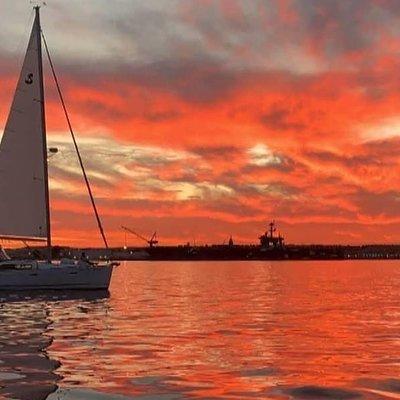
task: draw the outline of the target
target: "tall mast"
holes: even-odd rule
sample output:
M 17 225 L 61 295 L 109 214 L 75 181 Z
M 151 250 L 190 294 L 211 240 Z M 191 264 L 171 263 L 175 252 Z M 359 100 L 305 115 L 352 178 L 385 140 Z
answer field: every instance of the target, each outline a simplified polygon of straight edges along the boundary
M 52 258 L 51 245 L 51 235 L 50 212 L 49 192 L 48 171 L 47 141 L 46 132 L 45 108 L 44 89 L 43 74 L 42 51 L 41 36 L 40 13 L 40 6 L 35 6 L 35 24 L 37 44 L 38 58 L 39 85 L 41 112 L 41 125 L 42 137 L 43 151 L 44 173 L 45 200 L 46 206 L 46 214 L 47 236 L 47 258 L 50 263 Z

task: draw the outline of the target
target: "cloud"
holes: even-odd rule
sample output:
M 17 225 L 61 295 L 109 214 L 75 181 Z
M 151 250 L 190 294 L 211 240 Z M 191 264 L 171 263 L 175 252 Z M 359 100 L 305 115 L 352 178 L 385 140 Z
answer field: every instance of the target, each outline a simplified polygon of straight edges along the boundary
M 121 180 L 126 180 L 129 188 L 129 181 L 146 181 L 154 176 L 153 169 L 163 168 L 174 163 L 196 158 L 187 152 L 148 146 L 139 146 L 117 141 L 106 135 L 100 136 L 95 136 L 78 138 L 80 150 L 89 177 L 94 183 L 112 188 Z M 54 174 L 53 187 L 69 192 L 73 188 L 74 193 L 76 189 L 70 185 L 63 185 L 57 184 L 57 180 L 76 181 L 80 178 L 82 174 L 74 147 L 68 134 L 52 133 L 49 137 L 49 146 L 58 148 L 59 152 L 49 160 L 50 173 Z
M 298 122 L 291 122 L 290 120 L 295 113 L 293 110 L 277 105 L 273 105 L 271 109 L 266 113 L 261 116 L 261 122 L 265 125 L 277 131 L 284 131 L 289 129 L 296 130 L 302 130 L 306 128 L 306 124 Z
M 267 219 L 277 218 L 290 241 L 366 241 L 374 229 L 392 240 L 398 239 L 397 190 L 400 185 L 399 137 L 400 84 L 399 69 L 400 6 L 396 0 L 360 0 L 312 2 L 308 0 L 242 0 L 189 2 L 184 0 L 117 0 L 112 8 L 105 0 L 71 1 L 67 3 L 54 1 L 42 10 L 42 21 L 91 182 L 107 227 L 116 245 L 124 235 L 118 230 L 122 220 L 143 231 L 164 230 L 164 240 L 169 243 L 186 240 L 194 235 L 203 241 L 225 240 L 228 232 L 245 241 L 256 241 Z M 67 135 L 65 122 L 49 72 L 46 67 L 46 110 L 50 146 L 59 147 L 60 152 L 50 159 L 50 165 L 55 235 L 68 238 L 66 224 L 82 243 L 89 243 L 95 226 L 74 152 Z M 5 16 L 0 34 L 0 116 L 4 125 L 30 28 L 28 23 L 29 12 L 23 2 L 3 0 L 0 9 Z
M 400 215 L 400 191 L 390 190 L 380 193 L 375 193 L 371 191 L 363 190 L 359 190 L 354 196 L 354 200 L 356 205 L 358 206 L 359 212 L 371 218 L 379 216 L 399 219 Z
M 258 143 L 247 150 L 248 160 L 248 164 L 243 168 L 243 172 L 254 172 L 258 169 L 262 168 L 269 169 L 274 169 L 281 172 L 286 173 L 294 169 L 294 161 L 287 156 L 278 153 L 271 150 L 266 144 L 262 143 Z
M 360 127 L 360 133 L 362 138 L 366 141 L 378 140 L 382 140 L 396 137 L 400 137 L 400 117 L 390 117 L 392 118 L 385 119 L 376 123 L 376 124 L 368 126 Z

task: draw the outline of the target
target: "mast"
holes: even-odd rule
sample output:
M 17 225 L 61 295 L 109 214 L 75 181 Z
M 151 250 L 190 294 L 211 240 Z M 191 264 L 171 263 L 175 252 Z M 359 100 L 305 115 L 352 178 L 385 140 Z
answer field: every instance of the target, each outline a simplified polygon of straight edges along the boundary
M 51 235 L 50 212 L 49 187 L 48 170 L 47 144 L 45 110 L 44 88 L 43 75 L 42 48 L 41 37 L 40 12 L 40 6 L 34 6 L 35 14 L 35 24 L 37 44 L 38 58 L 39 84 L 41 115 L 41 126 L 42 136 L 43 152 L 44 174 L 45 201 L 46 211 L 47 239 L 47 258 L 50 263 L 52 258 L 51 245 Z

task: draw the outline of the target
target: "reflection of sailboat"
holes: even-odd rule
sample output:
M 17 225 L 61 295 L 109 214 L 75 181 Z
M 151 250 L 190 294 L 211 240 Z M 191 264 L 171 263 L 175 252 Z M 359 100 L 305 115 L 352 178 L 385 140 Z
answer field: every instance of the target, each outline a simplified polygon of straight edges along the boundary
M 51 343 L 52 339 L 48 334 L 48 328 L 51 323 L 44 301 L 36 299 L 38 301 L 28 301 L 24 298 L 17 298 L 15 294 L 10 296 L 2 296 L 1 300 L 2 318 L 2 324 L 0 324 L 0 338 L 2 345 L 0 356 L 0 378 L 1 382 L 0 393 L 0 398 L 25 400 L 32 399 L 43 399 L 56 390 L 59 377 L 55 372 L 59 365 L 57 361 L 48 357 L 46 350 Z
M 107 312 L 106 306 L 109 295 L 108 291 L 67 291 L 54 292 L 42 291 L 28 292 L 1 292 L 0 297 L 1 314 L 0 335 L 1 346 L 0 359 L 0 398 L 25 400 L 40 399 L 47 399 L 49 395 L 58 389 L 58 382 L 62 377 L 62 357 L 58 357 L 57 352 L 52 351 L 53 341 L 60 342 L 60 338 L 54 330 L 54 325 L 59 326 L 58 334 L 62 331 L 64 340 L 69 325 L 74 334 L 81 328 L 73 324 L 75 313 L 82 308 L 89 308 L 88 317 L 91 321 L 94 313 L 95 318 L 100 318 L 95 312 Z M 60 399 L 65 397 L 56 394 L 54 399 Z
M 40 24 L 39 7 L 36 5 L 34 21 L 27 50 L 11 108 L 0 146 L 0 238 L 13 240 L 32 241 L 46 241 L 48 250 L 47 261 L 38 262 L 6 259 L 0 262 L 0 289 L 108 289 L 114 264 L 109 262 L 102 265 L 90 263 L 85 259 L 79 261 L 65 260 L 58 264 L 52 263 L 47 155 L 42 59 L 42 33 Z M 107 243 L 78 148 L 46 44 L 44 39 L 44 44 L 70 130 L 101 234 L 107 247 Z

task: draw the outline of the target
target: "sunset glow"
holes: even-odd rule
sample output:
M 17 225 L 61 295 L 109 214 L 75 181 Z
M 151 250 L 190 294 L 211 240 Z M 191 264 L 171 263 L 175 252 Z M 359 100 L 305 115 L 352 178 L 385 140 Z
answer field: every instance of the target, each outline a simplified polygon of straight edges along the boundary
M 147 236 L 156 230 L 161 244 L 196 243 L 223 243 L 231 234 L 236 243 L 254 243 L 270 221 L 275 218 L 288 243 L 394 243 L 400 241 L 400 12 L 400 2 L 390 0 L 314 1 L 304 0 L 145 0 L 119 0 L 111 7 L 106 0 L 51 2 L 42 11 L 42 26 L 50 47 L 109 241 L 112 246 L 123 246 L 125 235 L 120 226 L 127 225 Z M 59 152 L 49 159 L 54 244 L 78 245 L 102 245 L 66 125 L 50 74 L 46 68 L 46 109 L 49 146 L 58 147 Z M 33 16 L 26 3 L 3 0 L 0 7 L 8 16 L 0 33 L 0 126 L 4 128 Z M 134 237 L 129 237 L 129 244 L 143 244 Z

